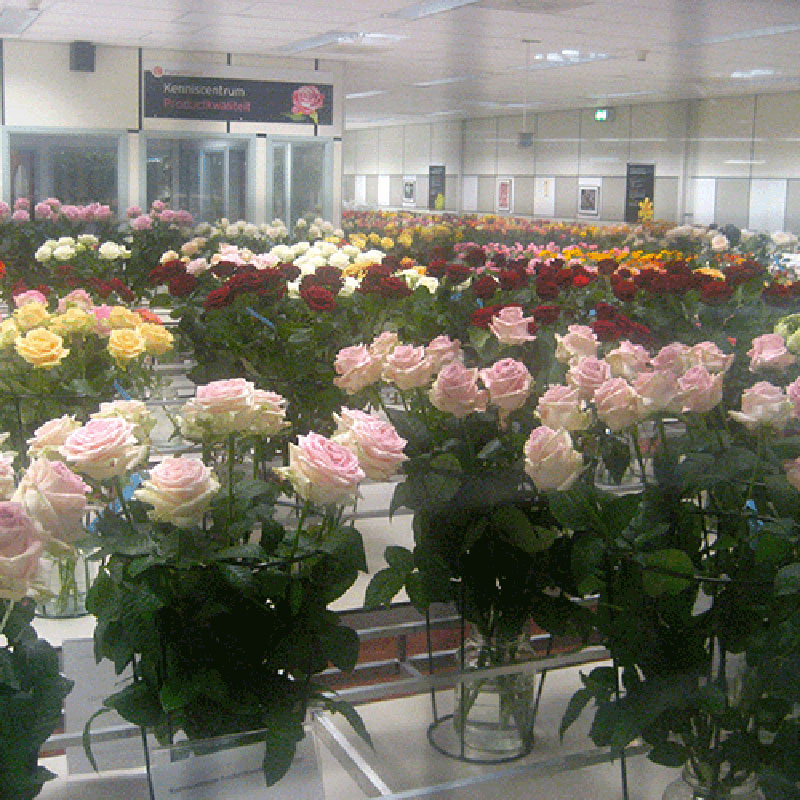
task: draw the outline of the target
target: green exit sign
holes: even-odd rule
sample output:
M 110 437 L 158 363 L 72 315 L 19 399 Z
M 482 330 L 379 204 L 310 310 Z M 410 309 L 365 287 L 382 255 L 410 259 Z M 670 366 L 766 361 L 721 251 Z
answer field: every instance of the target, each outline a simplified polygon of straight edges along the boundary
M 597 108 L 594 113 L 594 117 L 595 121 L 608 121 L 610 118 L 610 109 L 606 108 Z

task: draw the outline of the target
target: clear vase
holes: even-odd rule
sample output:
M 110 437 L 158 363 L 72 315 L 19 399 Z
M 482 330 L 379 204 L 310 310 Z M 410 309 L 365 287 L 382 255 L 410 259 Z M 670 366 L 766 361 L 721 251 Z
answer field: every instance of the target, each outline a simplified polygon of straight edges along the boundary
M 85 554 L 76 552 L 76 554 L 60 558 L 49 556 L 42 556 L 42 578 L 49 595 L 37 606 L 37 614 L 42 617 L 51 618 L 72 618 L 87 615 L 86 595 L 96 569 L 92 567 Z
M 457 687 L 453 724 L 457 737 L 463 744 L 464 757 L 471 760 L 497 761 L 513 759 L 527 754 L 532 748 L 533 738 L 535 674 L 532 669 L 494 676 L 469 678 Z M 465 643 L 465 672 L 517 665 L 532 661 L 534 654 L 527 634 L 509 638 L 497 637 L 487 638 L 478 633 L 472 633 Z
M 681 777 L 669 785 L 662 796 L 662 800 L 764 800 L 753 775 L 744 775 L 727 786 L 712 788 L 709 781 L 702 780 L 691 766 L 687 765 L 683 770 Z

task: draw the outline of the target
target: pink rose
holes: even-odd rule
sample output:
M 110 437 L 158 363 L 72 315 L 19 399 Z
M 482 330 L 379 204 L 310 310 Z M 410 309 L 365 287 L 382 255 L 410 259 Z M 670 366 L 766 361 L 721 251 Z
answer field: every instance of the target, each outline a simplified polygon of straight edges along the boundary
M 578 359 L 597 356 L 598 339 L 590 327 L 581 325 L 569 325 L 567 334 L 563 336 L 555 334 L 557 344 L 555 354 L 555 358 L 562 363 L 570 363 Z
M 338 352 L 334 366 L 337 376 L 333 379 L 334 384 L 348 394 L 354 394 L 380 380 L 382 369 L 382 361 L 380 357 L 371 353 L 365 344 L 362 344 L 344 348 Z
M 445 364 L 455 360 L 463 360 L 463 355 L 459 339 L 453 340 L 448 335 L 440 335 L 432 340 L 426 347 L 426 353 L 429 359 L 433 361 L 436 370 L 438 370 Z
M 256 389 L 253 393 L 253 407 L 249 427 L 250 432 L 263 436 L 274 436 L 290 425 L 285 419 L 286 409 L 286 398 L 274 392 Z
M 46 307 L 47 303 L 47 299 L 44 294 L 37 290 L 27 290 L 29 291 L 22 292 L 14 296 L 15 307 L 19 308 L 30 303 L 37 303 Z
M 697 365 L 704 366 L 710 372 L 725 372 L 729 369 L 733 362 L 734 358 L 733 354 L 725 355 L 715 343 L 708 341 L 695 344 L 690 350 L 689 357 L 693 365 Z
M 234 378 L 215 381 L 197 387 L 195 397 L 184 405 L 181 411 L 180 424 L 182 433 L 189 438 L 202 439 L 208 436 L 219 436 L 246 430 L 251 420 L 255 388 L 253 383 L 242 378 Z
M 276 469 L 276 473 L 290 481 L 296 493 L 301 497 L 312 502 L 326 505 L 343 503 L 354 500 L 358 491 L 358 485 L 366 476 L 353 452 L 344 445 L 313 432 L 305 436 L 299 436 L 297 445 L 289 443 L 289 466 Z
M 398 345 L 386 356 L 383 371 L 384 380 L 394 383 L 399 389 L 404 390 L 426 386 L 430 381 L 434 372 L 434 363 L 426 357 L 425 348 L 408 345 Z
M 637 375 L 648 367 L 650 357 L 648 352 L 643 346 L 624 340 L 617 347 L 606 354 L 605 360 L 611 368 L 612 376 L 621 377 L 631 381 L 635 379 Z
M 8 453 L 0 453 L 0 500 L 9 500 L 15 489 L 15 475 L 13 463 L 13 455 Z
M 692 366 L 691 351 L 689 347 L 681 343 L 675 342 L 661 348 L 659 352 L 655 357 L 651 359 L 651 364 L 657 371 L 669 370 L 677 375 L 681 375 Z
M 134 493 L 134 498 L 154 507 L 147 514 L 154 521 L 169 522 L 183 529 L 199 524 L 220 487 L 211 469 L 198 458 L 184 457 L 167 457 L 150 471 L 149 478 Z
M 94 304 L 90 295 L 83 289 L 74 289 L 58 301 L 58 313 L 65 313 L 70 307 L 76 307 L 88 312 L 93 308 Z
M 369 351 L 371 355 L 383 361 L 390 352 L 400 343 L 397 334 L 392 331 L 384 331 L 378 337 L 374 338 L 369 347 Z
M 676 374 L 669 370 L 657 370 L 653 371 L 640 373 L 633 382 L 633 386 L 640 398 L 642 416 L 667 410 L 678 412 L 681 408 L 674 408 L 674 401 L 678 391 L 678 380 Z
M 255 387 L 253 383 L 243 378 L 232 378 L 212 382 L 208 384 L 197 387 L 194 401 L 201 409 L 211 414 L 247 411 L 252 405 L 252 400 Z
M 357 457 L 361 467 L 370 480 L 384 481 L 396 473 L 400 464 L 407 459 L 403 451 L 407 441 L 400 437 L 392 424 L 375 415 L 343 407 L 341 416 L 333 414 L 338 426 L 334 439 L 351 450 Z
M 14 203 L 14 210 L 29 210 L 30 206 L 30 200 L 26 197 L 18 197 Z
M 72 544 L 85 533 L 84 520 L 87 508 L 86 495 L 91 489 L 83 480 L 60 461 L 51 462 L 44 458 L 34 460 L 28 468 L 11 500 L 21 504 L 31 518 L 35 520 L 48 535 L 57 540 L 66 544 Z
M 610 366 L 603 360 L 592 357 L 583 357 L 573 363 L 566 375 L 567 384 L 578 389 L 582 398 L 586 400 L 591 399 L 596 389 L 603 383 L 612 377 Z
M 582 456 L 574 449 L 569 432 L 565 430 L 557 431 L 545 426 L 540 426 L 532 431 L 524 447 L 525 463 L 525 471 L 531 478 L 535 486 L 541 491 L 565 491 L 575 483 L 583 468 Z
M 479 370 L 479 377 L 488 391 L 490 403 L 499 408 L 501 421 L 512 412 L 522 407 L 530 395 L 532 384 L 532 377 L 526 366 L 521 362 L 511 358 L 506 358 L 495 362 L 491 367 Z
M 203 258 L 197 258 L 190 261 L 186 266 L 186 272 L 191 275 L 196 276 L 204 273 L 210 269 L 210 265 L 204 256 Z
M 612 432 L 620 431 L 633 425 L 640 420 L 640 401 L 635 389 L 622 377 L 607 380 L 595 390 L 594 399 L 597 415 Z
M 138 464 L 146 456 L 147 448 L 138 446 L 133 431 L 135 425 L 118 417 L 102 419 L 94 419 L 69 435 L 60 450 L 61 456 L 77 470 L 96 480 L 102 480 L 121 476 Z
M 0 503 L 0 598 L 20 600 L 27 594 L 30 582 L 36 577 L 39 567 L 39 559 L 44 546 L 35 523 L 26 513 L 24 509 L 19 503 L 5 501 Z
M 140 207 L 136 205 L 131 205 L 133 206 L 128 207 L 126 211 L 126 218 L 133 219 L 142 215 L 142 211 Z
M 50 420 L 35 430 L 32 437 L 27 440 L 29 456 L 35 458 L 44 456 L 50 458 L 60 458 L 59 450 L 71 433 L 82 427 L 82 423 L 78 421 L 71 415 L 66 415 Z
M 106 337 L 110 336 L 111 331 L 111 327 L 109 323 L 109 319 L 113 306 L 102 304 L 104 305 L 94 306 L 91 310 L 94 315 L 97 322 L 97 335 Z
M 152 218 L 148 215 L 140 215 L 131 220 L 131 229 L 138 231 L 146 231 L 152 229 Z
M 53 217 L 53 209 L 47 203 L 42 202 L 35 204 L 34 211 L 34 217 L 38 220 L 48 220 Z
M 800 491 L 800 457 L 792 461 L 786 461 L 782 464 L 786 473 L 786 479 L 794 488 Z
M 781 388 L 763 380 L 744 390 L 741 397 L 741 412 L 729 411 L 729 416 L 741 423 L 751 430 L 761 427 L 770 427 L 781 432 L 786 425 L 791 415 L 793 407 L 791 402 Z
M 590 422 L 590 416 L 585 410 L 585 404 L 577 388 L 564 385 L 556 385 L 547 389 L 539 400 L 536 411 L 543 425 L 552 429 L 565 429 L 569 431 L 585 430 Z
M 154 200 L 151 205 L 151 211 L 158 213 L 158 212 L 163 211 L 167 207 L 164 202 L 159 200 Z
M 304 85 L 295 90 L 292 94 L 292 113 L 297 114 L 311 115 L 323 107 L 325 100 L 324 95 L 317 86 L 311 85 Z
M 67 204 L 61 207 L 61 215 L 71 222 L 83 221 L 86 219 L 82 209 L 74 205 Z
M 19 209 L 13 212 L 11 218 L 12 222 L 20 224 L 25 223 L 30 221 L 30 215 L 28 211 Z
M 792 415 L 795 417 L 800 418 L 800 376 L 787 387 L 786 392 L 788 398 L 793 405 L 793 410 Z
M 524 317 L 522 309 L 518 306 L 506 306 L 493 316 L 488 327 L 501 344 L 514 345 L 534 340 L 536 336 L 529 333 L 529 324 L 535 322 L 534 317 Z
M 8 204 L 3 201 L 0 201 L 0 219 L 4 220 L 8 218 L 11 214 L 11 210 Z
M 471 413 L 485 411 L 489 394 L 478 387 L 478 368 L 467 369 L 461 361 L 455 360 L 445 365 L 440 371 L 429 392 L 429 397 L 432 405 L 442 412 L 452 414 L 458 418 L 463 418 Z
M 722 373 L 712 375 L 704 366 L 695 366 L 686 371 L 684 375 L 678 379 L 678 393 L 676 399 L 681 404 L 683 412 L 691 412 L 704 413 L 709 411 L 721 402 L 722 396 Z
M 787 350 L 784 338 L 780 335 L 772 333 L 753 338 L 751 349 L 747 353 L 751 360 L 749 370 L 754 371 L 761 369 L 784 369 L 796 362 L 796 358 Z

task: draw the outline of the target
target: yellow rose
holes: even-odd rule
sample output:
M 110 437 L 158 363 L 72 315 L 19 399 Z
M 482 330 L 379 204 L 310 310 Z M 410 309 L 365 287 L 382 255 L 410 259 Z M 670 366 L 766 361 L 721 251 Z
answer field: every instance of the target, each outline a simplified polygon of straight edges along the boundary
M 379 244 L 380 240 L 380 236 L 377 233 L 373 232 L 368 235 L 368 240 L 371 244 L 375 245 Z
M 398 237 L 397 241 L 399 245 L 406 248 L 410 248 L 413 244 L 413 237 L 407 233 L 403 233 Z
M 108 325 L 113 329 L 131 329 L 135 328 L 143 322 L 138 313 L 123 306 L 114 306 L 111 310 L 108 317 Z
M 12 346 L 20 334 L 20 331 L 13 319 L 5 319 L 0 325 L 0 348 L 7 348 Z
M 23 331 L 31 330 L 45 325 L 49 319 L 50 315 L 45 306 L 40 303 L 28 303 L 14 311 L 14 318 L 18 327 Z
M 108 351 L 118 364 L 123 365 L 123 363 L 134 359 L 146 351 L 146 343 L 142 334 L 137 330 L 129 328 L 119 328 L 121 329 L 112 330 L 109 339 L 107 346 Z
M 58 335 L 44 328 L 36 328 L 29 331 L 23 336 L 18 336 L 15 342 L 15 349 L 23 359 L 34 366 L 48 369 L 56 366 L 71 352 L 63 347 L 63 339 Z
M 153 323 L 141 323 L 135 330 L 141 335 L 145 342 L 146 351 L 152 355 L 163 355 L 172 349 L 174 341 L 173 335 L 165 326 Z
M 394 246 L 394 241 L 389 237 L 382 237 L 379 243 L 381 248 L 384 250 L 391 250 Z
M 77 333 L 88 333 L 93 332 L 96 328 L 96 319 L 93 314 L 89 314 L 85 311 L 77 307 L 70 307 L 65 313 L 51 317 L 49 325 L 50 330 L 62 336 Z

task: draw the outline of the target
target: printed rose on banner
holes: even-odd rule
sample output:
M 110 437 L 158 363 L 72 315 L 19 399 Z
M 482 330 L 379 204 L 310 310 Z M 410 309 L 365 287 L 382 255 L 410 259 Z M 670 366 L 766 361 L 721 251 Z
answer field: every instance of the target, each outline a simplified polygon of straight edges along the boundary
M 305 121 L 306 116 L 315 126 L 319 124 L 319 117 L 318 112 L 322 109 L 325 104 L 325 96 L 318 86 L 314 85 L 304 85 L 293 91 L 292 96 L 292 111 L 285 115 L 296 121 Z

